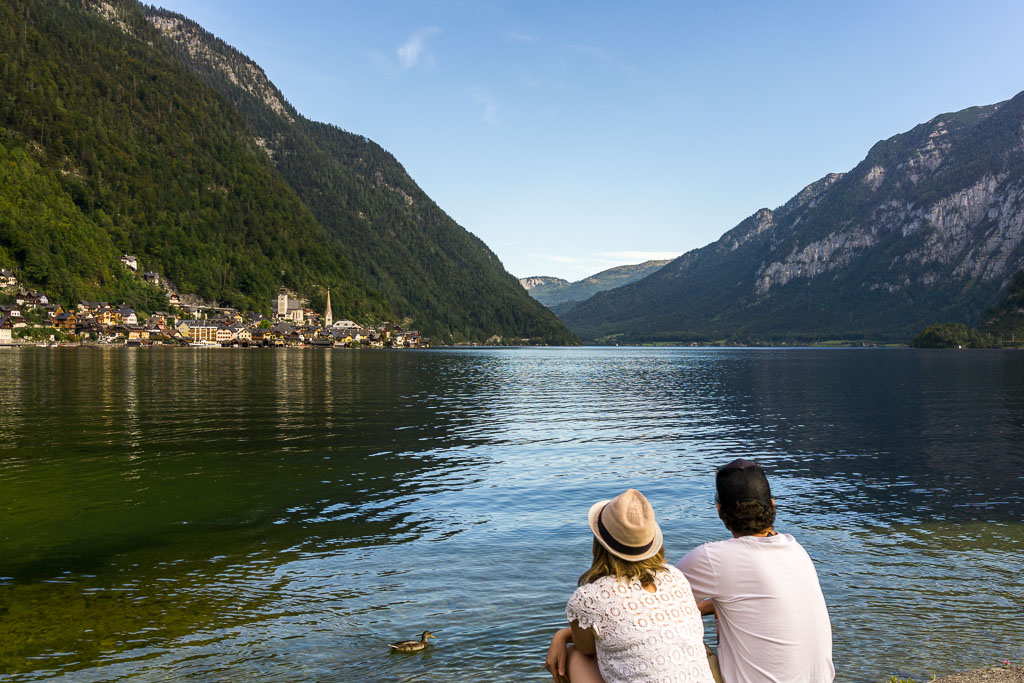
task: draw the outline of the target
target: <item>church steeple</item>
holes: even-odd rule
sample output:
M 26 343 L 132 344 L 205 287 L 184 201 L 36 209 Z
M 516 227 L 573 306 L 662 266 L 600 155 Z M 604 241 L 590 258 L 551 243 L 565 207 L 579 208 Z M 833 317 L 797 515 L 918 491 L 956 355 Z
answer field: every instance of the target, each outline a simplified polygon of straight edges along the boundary
M 324 319 L 324 326 L 329 328 L 332 324 L 333 320 L 331 304 L 330 295 L 330 290 L 328 287 L 327 291 L 326 308 Z

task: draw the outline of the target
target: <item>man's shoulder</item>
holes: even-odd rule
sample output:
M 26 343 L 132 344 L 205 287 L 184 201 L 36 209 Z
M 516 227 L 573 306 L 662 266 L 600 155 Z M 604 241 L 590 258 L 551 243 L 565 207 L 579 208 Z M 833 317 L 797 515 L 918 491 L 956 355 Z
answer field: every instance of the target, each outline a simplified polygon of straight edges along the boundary
M 681 568 L 683 564 L 698 561 L 709 561 L 713 562 L 717 559 L 768 551 L 798 552 L 806 555 L 806 551 L 792 535 L 788 534 L 777 534 L 771 537 L 742 536 L 719 540 L 706 542 L 696 547 L 685 555 L 677 565 Z

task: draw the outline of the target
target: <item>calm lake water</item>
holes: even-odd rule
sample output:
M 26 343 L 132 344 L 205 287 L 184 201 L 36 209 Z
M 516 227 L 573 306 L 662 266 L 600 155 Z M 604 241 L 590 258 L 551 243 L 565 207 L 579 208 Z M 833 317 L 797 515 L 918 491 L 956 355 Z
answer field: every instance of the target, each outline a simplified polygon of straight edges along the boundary
M 585 515 L 590 503 L 634 485 L 652 499 L 673 561 L 698 543 L 727 537 L 713 506 L 713 467 L 740 456 L 759 459 L 769 472 L 779 508 L 777 528 L 795 534 L 816 562 L 833 623 L 835 658 L 840 681 L 887 681 L 891 673 L 927 680 L 930 676 L 1024 657 L 1024 353 L 885 350 L 558 349 L 384 351 L 0 348 L 0 681 L 140 679 L 403 681 L 544 681 L 543 658 L 551 632 L 564 623 L 563 608 L 591 554 Z M 390 654 L 385 644 L 427 629 L 441 630 L 428 653 Z

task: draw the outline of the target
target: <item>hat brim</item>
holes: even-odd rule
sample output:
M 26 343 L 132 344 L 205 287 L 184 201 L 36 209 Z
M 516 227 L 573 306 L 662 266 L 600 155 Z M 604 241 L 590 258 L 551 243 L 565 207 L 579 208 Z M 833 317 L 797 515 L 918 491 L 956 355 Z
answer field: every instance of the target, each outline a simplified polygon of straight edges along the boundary
M 663 548 L 663 535 L 660 526 L 655 521 L 655 536 L 649 549 L 642 554 L 632 555 L 624 554 L 610 547 L 601 536 L 598 526 L 598 517 L 603 509 L 612 500 L 607 498 L 592 505 L 588 512 L 588 524 L 596 540 L 611 554 L 621 559 L 633 562 L 645 560 L 657 554 Z

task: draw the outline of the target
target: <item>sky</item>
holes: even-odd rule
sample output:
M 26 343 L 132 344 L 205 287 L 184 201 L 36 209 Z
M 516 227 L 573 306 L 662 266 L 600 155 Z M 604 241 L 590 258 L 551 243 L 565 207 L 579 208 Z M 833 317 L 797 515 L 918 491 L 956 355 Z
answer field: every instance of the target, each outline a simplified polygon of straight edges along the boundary
M 486 242 L 512 274 L 557 276 L 574 281 L 613 266 L 675 256 L 710 243 L 760 208 L 775 208 L 822 175 L 854 168 L 873 144 L 945 112 L 1002 101 L 1024 90 L 1024 3 L 987 1 L 731 2 L 551 2 L 479 0 L 294 0 L 161 0 L 164 7 L 188 16 L 256 61 L 301 114 L 371 138 L 394 155 L 423 190 L 457 222 Z

